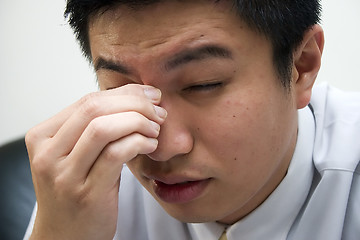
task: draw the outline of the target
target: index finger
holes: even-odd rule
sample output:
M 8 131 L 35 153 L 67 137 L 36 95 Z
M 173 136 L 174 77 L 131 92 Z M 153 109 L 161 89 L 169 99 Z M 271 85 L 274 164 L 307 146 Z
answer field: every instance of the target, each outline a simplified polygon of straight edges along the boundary
M 56 135 L 59 130 L 64 124 L 84 102 L 84 99 L 90 95 L 102 95 L 106 96 L 123 95 L 129 95 L 146 96 L 151 92 L 150 90 L 155 88 L 151 86 L 147 85 L 129 84 L 124 86 L 117 88 L 109 90 L 90 93 L 76 102 L 67 107 L 52 117 L 38 125 L 34 127 L 27 133 L 26 137 L 26 141 L 28 145 L 33 145 L 44 140 L 52 138 Z M 159 104 L 160 98 L 158 99 L 152 99 L 151 102 L 155 104 Z

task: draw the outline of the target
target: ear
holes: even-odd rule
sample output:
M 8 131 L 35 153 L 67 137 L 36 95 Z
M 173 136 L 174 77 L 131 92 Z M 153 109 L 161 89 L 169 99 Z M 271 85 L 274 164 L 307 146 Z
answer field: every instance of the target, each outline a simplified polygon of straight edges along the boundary
M 293 67 L 292 76 L 292 80 L 293 86 L 295 90 L 296 104 L 298 109 L 304 108 L 310 101 L 312 89 L 314 83 L 320 68 L 321 62 L 321 58 L 324 45 L 324 36 L 323 29 L 319 25 L 315 25 L 305 33 L 303 40 L 299 47 L 298 47 L 294 53 Z

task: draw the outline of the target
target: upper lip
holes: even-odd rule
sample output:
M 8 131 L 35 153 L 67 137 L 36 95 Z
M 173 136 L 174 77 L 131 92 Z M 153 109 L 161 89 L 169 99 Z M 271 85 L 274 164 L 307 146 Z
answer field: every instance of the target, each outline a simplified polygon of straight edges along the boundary
M 144 177 L 148 179 L 157 181 L 161 182 L 165 184 L 171 185 L 176 184 L 187 182 L 200 181 L 208 179 L 206 178 L 195 178 L 183 176 L 175 175 L 168 176 L 150 175 L 144 175 Z

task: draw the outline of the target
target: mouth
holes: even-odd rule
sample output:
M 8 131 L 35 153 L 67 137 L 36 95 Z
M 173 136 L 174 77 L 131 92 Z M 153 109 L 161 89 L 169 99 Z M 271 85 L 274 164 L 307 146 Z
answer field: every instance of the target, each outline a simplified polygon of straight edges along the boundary
M 187 181 L 181 181 L 174 183 L 169 184 L 159 180 L 153 180 L 151 181 L 154 192 L 158 198 L 165 202 L 170 203 L 186 203 L 196 199 L 202 194 L 208 185 L 211 179 L 201 179 L 203 180 Z

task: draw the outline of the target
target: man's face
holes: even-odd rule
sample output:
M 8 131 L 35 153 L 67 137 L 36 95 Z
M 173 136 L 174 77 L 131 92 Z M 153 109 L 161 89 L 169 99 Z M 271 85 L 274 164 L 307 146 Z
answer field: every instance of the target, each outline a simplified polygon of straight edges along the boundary
M 136 10 L 121 6 L 92 17 L 89 30 L 92 56 L 95 64 L 101 59 L 126 67 L 126 71 L 103 68 L 96 71 L 101 90 L 117 87 L 131 83 L 151 85 L 159 88 L 162 92 L 161 106 L 167 110 L 168 116 L 161 128 L 158 149 L 152 154 L 139 156 L 127 164 L 130 169 L 140 182 L 154 197 L 169 214 L 184 222 L 194 222 L 217 221 L 227 223 L 235 222 L 256 208 L 276 187 L 284 176 L 293 153 L 296 140 L 297 124 L 297 117 L 293 94 L 282 87 L 275 71 L 272 59 L 272 49 L 268 40 L 245 25 L 227 3 L 215 4 L 211 1 L 166 1 Z

